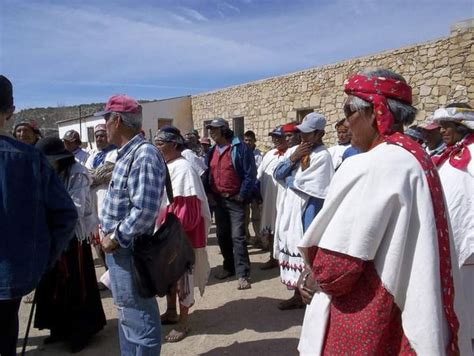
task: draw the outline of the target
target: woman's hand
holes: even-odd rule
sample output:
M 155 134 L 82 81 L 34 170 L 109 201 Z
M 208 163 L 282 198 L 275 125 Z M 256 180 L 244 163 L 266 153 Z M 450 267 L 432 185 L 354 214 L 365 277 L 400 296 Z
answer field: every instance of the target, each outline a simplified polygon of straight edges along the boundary
M 302 299 L 305 304 L 310 304 L 315 292 L 318 290 L 317 284 L 313 277 L 311 269 L 307 267 L 305 267 L 298 280 L 297 285 L 299 291 Z

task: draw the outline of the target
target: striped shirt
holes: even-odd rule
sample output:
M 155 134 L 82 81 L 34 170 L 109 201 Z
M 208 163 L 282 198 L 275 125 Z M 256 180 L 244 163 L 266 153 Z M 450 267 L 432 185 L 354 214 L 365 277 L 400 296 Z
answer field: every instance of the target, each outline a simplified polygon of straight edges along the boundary
M 126 248 L 130 247 L 133 240 L 136 236 L 147 233 L 152 234 L 159 211 L 164 190 L 165 176 L 165 164 L 161 154 L 155 146 L 146 142 L 141 135 L 137 134 L 126 144 L 118 150 L 117 159 L 102 209 L 102 231 L 106 234 L 115 231 L 115 236 L 121 247 Z

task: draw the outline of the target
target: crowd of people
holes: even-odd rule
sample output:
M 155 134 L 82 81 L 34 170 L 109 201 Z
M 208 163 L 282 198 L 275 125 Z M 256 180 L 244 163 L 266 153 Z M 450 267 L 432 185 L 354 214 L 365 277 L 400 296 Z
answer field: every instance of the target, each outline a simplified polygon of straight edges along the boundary
M 236 277 L 238 291 L 252 288 L 249 243 L 268 250 L 270 256 L 260 269 L 279 268 L 282 287 L 288 289 L 291 297 L 278 303 L 280 311 L 306 307 L 298 351 L 303 355 L 373 354 L 378 355 L 471 355 L 474 325 L 474 110 L 466 103 L 457 102 L 439 108 L 419 125 L 412 125 L 418 111 L 412 105 L 412 89 L 401 75 L 381 68 L 350 76 L 345 85 L 344 118 L 336 122 L 337 144 L 329 148 L 323 143 L 328 122 L 322 113 L 311 112 L 300 122 L 289 121 L 268 133 L 273 147 L 264 154 L 257 147 L 258 137 L 251 129 L 238 138 L 223 118 L 214 119 L 206 126 L 210 137 L 200 138 L 196 129 L 184 134 L 175 126 L 163 126 L 149 143 L 142 132 L 142 108 L 134 98 L 121 94 L 110 97 L 103 111 L 94 114 L 105 119 L 94 128 L 96 147 L 89 152 L 83 149 L 79 133 L 71 129 L 62 138 L 42 136 L 36 120 L 16 118 L 11 137 L 0 131 L 0 193 L 3 203 L 0 209 L 1 244 L 0 261 L 0 355 L 15 355 L 18 332 L 18 312 L 21 298 L 35 290 L 33 301 L 36 305 L 34 327 L 51 330 L 44 343 L 66 342 L 73 353 L 84 349 L 91 337 L 106 325 L 99 290 L 110 288 L 118 315 L 118 331 L 121 355 L 159 355 L 161 350 L 161 324 L 175 324 L 163 340 L 177 343 L 189 334 L 188 314 L 195 302 L 195 287 L 203 296 L 210 272 L 206 247 L 210 225 L 214 218 L 222 263 L 214 277 L 220 280 Z M 169 212 L 177 217 L 193 249 L 196 261 L 168 290 L 166 311 L 161 316 L 155 296 L 147 299 L 140 294 L 133 273 L 133 239 L 156 232 Z M 0 75 L 0 130 L 14 114 L 12 83 Z M 92 254 L 93 247 L 107 269 L 97 282 Z M 171 180 L 172 202 L 167 198 L 166 176 Z

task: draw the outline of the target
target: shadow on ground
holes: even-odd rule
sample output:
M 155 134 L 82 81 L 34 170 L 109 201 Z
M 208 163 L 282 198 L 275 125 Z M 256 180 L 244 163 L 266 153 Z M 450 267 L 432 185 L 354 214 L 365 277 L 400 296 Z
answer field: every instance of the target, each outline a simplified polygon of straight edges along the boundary
M 265 280 L 269 280 L 278 277 L 280 272 L 279 268 L 275 268 L 268 270 L 261 270 L 261 266 L 265 263 L 251 263 L 251 283 L 254 284 Z M 211 268 L 209 279 L 207 285 L 209 286 L 220 283 L 223 283 L 230 280 L 238 280 L 235 276 L 222 280 L 215 278 L 216 273 L 219 273 L 222 269 L 222 265 L 221 265 Z M 281 288 L 284 288 L 283 284 Z M 234 283 L 237 285 L 237 282 Z
M 108 319 L 105 328 L 92 337 L 86 348 L 76 355 L 102 355 L 100 356 L 116 355 L 120 355 L 117 331 L 118 323 L 117 319 Z M 24 355 L 40 355 L 44 356 L 55 355 L 64 355 L 71 354 L 68 344 L 64 342 L 61 342 L 44 345 L 44 339 L 48 336 L 43 336 L 29 337 L 27 344 L 28 348 Z M 19 338 L 17 352 L 20 352 L 23 342 L 23 338 Z
M 298 339 L 292 338 L 283 338 L 281 339 L 270 339 L 246 342 L 240 343 L 236 342 L 229 346 L 216 348 L 205 353 L 198 354 L 201 356 L 210 356 L 233 355 L 273 355 L 271 356 L 280 355 L 298 355 L 297 351 Z
M 304 314 L 304 309 L 281 311 L 277 308 L 277 304 L 282 300 L 264 297 L 259 297 L 251 299 L 241 299 L 232 301 L 214 309 L 196 310 L 191 313 L 189 319 L 193 335 L 209 335 L 213 334 L 220 335 L 231 335 L 245 329 L 253 330 L 258 333 L 275 332 L 284 331 L 291 327 L 302 325 Z

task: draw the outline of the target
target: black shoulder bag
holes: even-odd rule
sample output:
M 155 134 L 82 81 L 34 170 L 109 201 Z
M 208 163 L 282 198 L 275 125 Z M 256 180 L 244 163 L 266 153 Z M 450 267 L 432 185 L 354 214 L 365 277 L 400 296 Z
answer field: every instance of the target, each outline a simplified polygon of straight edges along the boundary
M 139 295 L 144 298 L 150 298 L 157 295 L 161 297 L 165 296 L 171 287 L 183 276 L 186 271 L 191 269 L 195 262 L 195 257 L 193 248 L 178 218 L 172 213 L 168 213 L 163 223 L 157 231 L 152 235 L 142 235 L 135 237 L 133 245 L 133 258 L 132 269 L 133 277 L 137 287 Z M 166 175 L 166 189 L 170 205 L 173 201 L 173 197 L 171 181 L 166 164 L 165 163 Z

